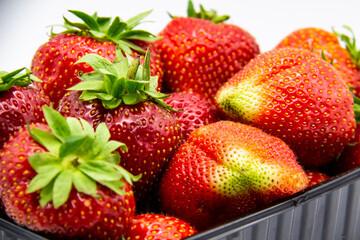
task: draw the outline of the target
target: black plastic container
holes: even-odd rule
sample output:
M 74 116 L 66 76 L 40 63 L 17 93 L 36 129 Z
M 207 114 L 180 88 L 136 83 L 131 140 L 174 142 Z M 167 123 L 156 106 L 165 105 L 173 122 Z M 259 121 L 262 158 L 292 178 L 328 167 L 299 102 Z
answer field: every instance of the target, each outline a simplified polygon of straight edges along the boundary
M 211 229 L 207 231 L 198 233 L 186 239 L 189 240 L 211 239 L 230 240 L 234 239 L 239 240 L 347 240 L 360 240 L 360 167 L 345 174 L 341 174 L 315 186 L 309 188 L 302 192 L 276 203 L 269 207 Z M 44 240 L 46 238 L 16 225 L 5 217 L 0 219 L 0 240 Z

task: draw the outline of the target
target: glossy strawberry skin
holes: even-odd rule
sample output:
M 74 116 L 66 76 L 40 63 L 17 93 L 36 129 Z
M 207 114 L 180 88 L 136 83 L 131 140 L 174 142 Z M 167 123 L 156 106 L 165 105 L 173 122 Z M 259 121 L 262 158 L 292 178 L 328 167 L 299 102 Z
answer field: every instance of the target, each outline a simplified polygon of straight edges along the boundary
M 87 121 L 92 125 L 95 130 L 99 123 L 103 122 L 107 112 L 102 105 L 100 100 L 96 99 L 89 101 L 79 101 L 79 98 L 82 92 L 76 91 L 69 91 L 60 99 L 59 104 L 58 111 L 65 117 L 73 117 L 82 118 Z
M 176 117 L 169 111 L 151 102 L 142 102 L 135 105 L 126 106 L 126 105 L 108 111 L 105 122 L 111 134 L 111 139 L 125 143 L 128 149 L 127 152 L 120 151 L 121 159 L 120 164 L 127 170 L 134 175 L 142 174 L 140 180 L 134 183 L 134 190 L 137 202 L 142 201 L 149 193 L 154 185 L 158 180 L 160 175 L 166 166 L 169 160 L 179 145 L 181 140 L 181 133 L 180 126 Z
M 162 211 L 188 222 L 199 231 L 230 220 L 265 206 L 275 200 L 292 194 L 305 188 L 307 183 L 307 179 L 304 171 L 296 161 L 293 153 L 284 142 L 277 138 L 266 134 L 259 129 L 242 124 L 229 121 L 218 121 L 218 122 L 201 127 L 193 131 L 185 144 L 181 145 L 170 162 L 161 180 L 159 194 Z
M 318 184 L 326 180 L 330 179 L 330 176 L 325 173 L 320 172 L 316 170 L 306 170 L 305 172 L 309 181 L 307 187 L 310 187 Z
M 179 239 L 183 239 L 192 235 L 197 232 L 194 228 L 187 223 L 179 219 L 174 217 L 157 214 L 149 213 L 134 216 L 130 225 L 124 236 L 125 240 L 130 240 L 135 239 L 140 240 L 153 239 L 151 240 Z
M 211 99 L 219 87 L 229 78 L 238 71 L 254 57 L 259 53 L 259 48 L 253 37 L 247 32 L 237 26 L 229 24 L 221 23 L 215 24 L 207 20 L 188 17 L 175 17 L 159 34 L 162 38 L 154 42 L 156 50 L 161 56 L 164 64 L 164 73 L 163 88 L 170 92 L 191 91 L 199 93 Z
M 41 107 L 49 104 L 49 99 L 42 95 L 32 87 L 17 87 L 15 86 L 5 91 L 0 93 L 0 149 L 8 139 L 9 139 L 11 135 L 22 127 L 22 126 L 27 124 L 27 122 L 32 123 L 43 122 L 45 121 L 43 113 Z
M 337 174 L 353 170 L 359 167 L 360 165 L 360 125 L 358 122 L 355 133 L 355 136 L 351 141 L 344 149 L 338 158 L 330 164 L 329 168 L 333 174 Z
M 179 111 L 174 113 L 178 118 L 181 129 L 182 135 L 182 143 L 185 143 L 187 139 L 191 132 L 197 128 L 220 120 L 221 118 L 221 112 L 213 102 L 205 98 L 201 95 L 197 93 L 191 92 L 172 92 L 170 97 L 164 99 L 164 102 L 171 106 L 173 108 Z
M 353 91 L 358 98 L 360 95 L 360 71 L 357 67 L 352 61 L 349 52 L 340 44 L 336 35 L 335 34 L 319 28 L 311 27 L 299 29 L 291 33 L 278 43 L 277 48 L 291 47 L 302 48 L 312 51 L 320 56 L 323 53 L 327 61 L 332 62 L 332 65 L 340 72 L 343 79 L 348 85 L 354 88 Z
M 352 95 L 337 70 L 314 54 L 304 49 L 284 48 L 270 51 L 262 54 L 257 57 L 223 86 L 218 92 L 216 98 L 218 104 L 230 118 L 258 127 L 268 133 L 278 137 L 285 141 L 295 153 L 300 163 L 307 168 L 319 167 L 331 162 L 343 149 L 352 138 L 355 130 L 355 121 Z
M 1 197 L 3 201 L 7 215 L 20 225 L 35 231 L 45 232 L 57 237 L 63 237 L 78 239 L 121 239 L 121 236 L 134 215 L 135 211 L 135 201 L 131 187 L 126 181 L 123 189 L 127 194 L 123 196 L 116 194 L 108 189 L 100 186 L 97 193 L 103 198 L 96 199 L 85 194 L 80 194 L 73 189 L 67 202 L 56 210 L 52 205 L 52 203 L 48 203 L 44 208 L 39 205 L 39 197 L 38 192 L 27 194 L 25 192 L 30 180 L 37 174 L 29 164 L 28 157 L 36 152 L 45 152 L 46 150 L 33 140 L 30 136 L 25 126 L 18 131 L 12 139 L 7 142 L 0 153 L 0 165 L 2 169 L 0 184 Z M 36 127 L 46 131 L 48 129 L 46 125 L 42 124 L 35 124 Z

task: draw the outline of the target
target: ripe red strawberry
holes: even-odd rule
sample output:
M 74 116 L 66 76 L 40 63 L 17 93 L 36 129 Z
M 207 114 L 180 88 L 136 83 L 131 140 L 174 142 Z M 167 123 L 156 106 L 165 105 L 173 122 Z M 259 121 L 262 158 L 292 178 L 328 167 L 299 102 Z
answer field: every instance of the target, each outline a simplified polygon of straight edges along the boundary
M 307 187 L 310 187 L 318 184 L 326 180 L 330 179 L 330 176 L 329 176 L 325 173 L 320 172 L 316 170 L 306 170 L 305 172 L 307 176 L 308 180 L 308 183 Z
M 11 135 L 28 122 L 33 123 L 45 121 L 41 107 L 49 103 L 48 99 L 33 88 L 29 86 L 34 80 L 38 81 L 27 68 L 25 74 L 23 72 L 24 68 L 10 72 L 0 71 L 0 144 L 0 149 Z
M 171 113 L 171 108 L 161 100 L 167 96 L 157 91 L 156 77 L 150 76 L 149 59 L 149 54 L 146 55 L 144 64 L 139 66 L 139 59 L 126 58 L 119 52 L 118 56 L 112 63 L 106 59 L 94 54 L 87 55 L 80 59 L 77 64 L 86 62 L 93 67 L 95 71 L 90 73 L 81 75 L 82 82 L 72 88 L 73 91 L 81 91 L 78 103 L 74 98 L 78 93 L 70 95 L 72 100 L 67 96 L 60 101 L 59 111 L 66 116 L 85 116 L 94 127 L 94 122 L 105 122 L 111 134 L 111 139 L 125 143 L 129 147 L 127 152 L 119 151 L 121 156 L 121 165 L 134 175 L 142 174 L 142 178 L 133 185 L 138 208 L 143 204 L 143 200 L 148 197 L 152 189 L 173 153 L 180 143 L 181 137 L 181 130 L 176 116 Z M 108 73 L 104 74 L 105 68 Z
M 96 132 L 84 119 L 67 118 L 66 120 L 55 110 L 45 107 L 43 111 L 48 125 L 39 123 L 28 127 L 24 126 L 6 143 L 0 153 L 0 165 L 2 170 L 0 174 L 0 191 L 6 212 L 15 222 L 32 230 L 50 234 L 61 238 L 72 237 L 76 239 L 120 239 L 135 213 L 135 201 L 131 186 L 132 181 L 137 179 L 119 166 L 119 154 L 111 152 L 120 147 L 126 148 L 124 144 L 114 141 L 109 141 L 110 134 L 104 123 L 98 125 Z
M 230 24 L 223 23 L 229 16 L 218 16 L 215 11 L 208 12 L 201 6 L 201 13 L 196 13 L 190 0 L 189 2 L 188 13 L 188 17 L 174 17 L 159 34 L 162 38 L 152 43 L 155 47 L 156 51 L 160 53 L 164 67 L 164 74 L 163 85 L 166 90 L 170 92 L 191 91 L 199 93 L 212 99 L 219 87 L 224 83 L 234 74 L 241 69 L 253 58 L 259 53 L 259 48 L 253 36 L 238 26 Z
M 191 133 L 186 143 L 179 148 L 170 162 L 161 179 L 159 193 L 162 212 L 175 216 L 189 223 L 199 231 L 227 221 L 265 206 L 273 201 L 295 193 L 305 188 L 307 184 L 307 177 L 300 165 L 296 161 L 295 156 L 288 146 L 281 140 L 265 133 L 259 129 L 239 123 L 228 121 L 220 121 L 198 128 Z
M 276 48 L 292 47 L 299 48 L 304 48 L 312 51 L 320 56 L 323 54 L 327 61 L 331 62 L 334 67 L 340 72 L 343 79 L 353 90 L 356 96 L 360 97 L 360 73 L 359 62 L 355 63 L 356 60 L 353 61 L 352 57 L 354 56 L 341 45 L 339 41 L 336 33 L 332 33 L 322 29 L 313 27 L 299 29 L 291 33 L 287 36 L 278 44 Z M 359 57 L 356 58 L 360 59 Z
M 241 71 L 228 81 L 217 93 L 216 100 L 220 108 L 231 118 L 260 128 L 264 131 L 280 138 L 286 142 L 295 153 L 300 163 L 307 168 L 323 166 L 333 160 L 343 149 L 353 137 L 355 129 L 355 119 L 353 107 L 353 97 L 338 71 L 330 64 L 309 51 L 304 49 L 282 48 L 260 54 Z
M 197 93 L 191 92 L 173 92 L 169 97 L 164 99 L 164 102 L 169 105 L 180 112 L 173 113 L 179 118 L 179 124 L 181 128 L 182 136 L 182 143 L 186 142 L 186 140 L 192 131 L 197 128 L 201 126 L 209 124 L 221 120 L 221 112 L 213 102 L 208 100 L 203 96 Z
M 329 169 L 335 174 L 336 174 L 352 170 L 358 168 L 360 165 L 360 124 L 358 123 L 357 122 L 357 127 L 355 133 L 355 137 L 351 141 L 344 149 L 341 153 L 336 159 L 336 160 L 331 163 Z
M 183 239 L 192 235 L 197 232 L 192 226 L 178 218 L 174 217 L 157 214 L 149 213 L 134 216 L 130 225 L 124 236 L 124 240 L 134 240 L 132 239 L 141 240 L 145 240 L 149 239 L 156 240 L 166 240 L 170 239 L 174 240 L 179 239 Z
M 77 84 L 80 80 L 78 76 L 80 72 L 84 73 L 94 71 L 89 65 L 83 64 L 73 64 L 79 59 L 86 54 L 93 53 L 100 55 L 112 61 L 115 57 L 115 50 L 116 46 L 120 47 L 123 51 L 129 54 L 139 55 L 143 55 L 144 51 L 145 43 L 138 46 L 132 42 L 136 40 L 141 41 L 151 41 L 157 38 L 147 31 L 132 29 L 137 25 L 150 13 L 150 11 L 142 13 L 130 19 L 126 22 L 117 17 L 112 22 L 110 18 L 99 17 L 95 14 L 91 16 L 79 11 L 75 11 L 71 10 L 70 12 L 81 19 L 85 23 L 73 23 L 65 18 L 65 26 L 67 30 L 58 34 L 53 33 L 49 41 L 40 46 L 34 55 L 31 66 L 34 75 L 42 79 L 41 83 L 34 85 L 41 90 L 44 94 L 49 96 L 55 107 L 57 107 L 58 102 L 65 93 L 67 89 Z M 152 74 L 161 74 L 162 70 L 156 55 L 155 54 L 151 63 L 152 69 Z

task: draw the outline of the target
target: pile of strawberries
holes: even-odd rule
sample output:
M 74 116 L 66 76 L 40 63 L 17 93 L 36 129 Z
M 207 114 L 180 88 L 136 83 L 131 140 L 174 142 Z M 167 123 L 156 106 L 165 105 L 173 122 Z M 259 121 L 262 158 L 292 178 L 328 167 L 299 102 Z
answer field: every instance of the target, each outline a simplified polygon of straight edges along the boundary
M 360 54 L 353 39 L 337 32 L 331 33 L 318 28 L 303 28 L 291 33 L 272 50 L 263 53 L 252 35 L 238 26 L 224 23 L 230 17 L 217 15 L 215 10 L 196 12 L 190 0 L 187 17 L 173 17 L 162 31 L 157 35 L 135 28 L 149 15 L 150 11 L 139 14 L 125 21 L 118 17 L 110 18 L 87 14 L 80 11 L 69 11 L 82 21 L 74 23 L 64 17 L 64 32 L 52 33 L 50 39 L 35 52 L 30 68 L 23 68 L 10 72 L 0 72 L 1 97 L 0 102 L 0 193 L 3 210 L 13 222 L 47 237 L 65 239 L 181 239 L 222 224 L 250 213 L 326 180 L 339 173 L 354 169 L 360 165 L 358 120 L 360 89 Z M 346 43 L 346 48 L 342 47 L 339 39 Z

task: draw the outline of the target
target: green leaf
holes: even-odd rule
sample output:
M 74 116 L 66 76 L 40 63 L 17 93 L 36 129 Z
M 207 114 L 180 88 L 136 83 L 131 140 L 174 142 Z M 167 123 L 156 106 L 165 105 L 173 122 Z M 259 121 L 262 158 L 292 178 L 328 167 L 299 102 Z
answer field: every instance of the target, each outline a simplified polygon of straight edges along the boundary
M 113 109 L 118 107 L 123 102 L 121 98 L 113 98 L 109 100 L 107 100 L 101 99 L 103 100 L 102 103 L 104 107 L 104 108 L 109 109 Z
M 143 68 L 142 77 L 144 80 L 148 80 L 149 82 L 150 78 L 150 52 L 149 48 L 148 48 L 145 55 L 144 59 Z
M 48 125 L 51 130 L 56 137 L 63 141 L 71 134 L 70 129 L 64 117 L 57 111 L 49 107 L 45 106 L 43 108 L 44 115 Z
M 61 141 L 55 136 L 51 133 L 37 128 L 34 128 L 30 131 L 29 132 L 30 134 L 33 139 L 43 146 L 49 151 L 53 153 L 58 153 L 59 150 L 61 145 Z
M 28 159 L 31 166 L 36 172 L 38 172 L 40 167 L 42 167 L 51 164 L 60 164 L 61 162 L 61 161 L 56 154 L 55 156 L 53 153 L 48 152 L 44 152 L 42 153 L 36 152 L 36 153 L 30 156 L 29 157 Z
M 97 155 L 110 139 L 110 133 L 105 123 L 103 122 L 97 126 L 94 137 L 95 136 L 92 146 L 92 148 L 95 154 Z
M 38 170 L 38 174 L 32 179 L 28 187 L 27 188 L 26 193 L 30 193 L 34 192 L 43 188 L 51 182 L 63 169 L 61 165 L 51 164 L 48 165 L 39 167 L 37 170 Z
M 79 73 L 79 79 L 83 80 L 84 81 L 94 81 L 92 80 L 97 81 L 95 80 L 99 81 L 103 81 L 104 77 L 104 75 L 100 72 L 91 72 L 87 73 Z M 74 90 L 71 88 L 69 88 L 69 90 Z
M 115 98 L 119 98 L 125 93 L 126 85 L 126 78 L 122 77 L 117 79 L 116 79 L 110 93 Z
M 101 149 L 100 153 L 96 156 L 95 160 L 101 160 L 106 158 L 111 153 L 120 148 L 121 148 L 125 151 L 127 151 L 127 148 L 125 144 L 120 142 L 111 140 L 112 141 L 107 142 L 103 148 Z
M 88 63 L 93 69 L 97 71 L 97 70 L 104 69 L 110 72 L 112 72 L 111 65 L 112 63 L 107 59 L 96 54 L 90 53 L 92 54 L 89 54 L 85 55 L 78 60 L 75 64 L 84 63 Z
M 90 123 L 85 120 L 81 118 L 80 117 L 80 121 L 83 128 L 84 134 L 89 136 L 90 138 L 94 138 L 94 130 L 92 126 L 91 127 Z
M 53 179 L 48 185 L 41 189 L 40 196 L 40 206 L 44 207 L 45 205 L 51 201 L 52 201 L 53 195 L 52 196 L 53 191 L 53 187 L 54 181 Z
M 83 12 L 74 10 L 69 10 L 69 12 L 73 13 L 75 15 L 85 22 L 89 28 L 90 29 L 97 30 L 95 31 L 100 31 L 100 28 L 98 24 L 95 19 L 91 16 Z
M 116 180 L 118 181 L 100 181 L 100 185 L 101 184 L 107 187 L 115 192 L 120 195 L 124 195 L 127 193 L 121 189 L 123 188 L 125 184 L 120 180 Z
M 78 192 L 80 192 L 96 197 L 97 195 L 97 186 L 95 181 L 84 174 L 80 171 L 77 170 L 73 172 L 72 179 L 74 186 Z
M 70 192 L 72 188 L 72 171 L 70 170 L 63 170 L 57 177 L 54 182 L 53 191 L 53 204 L 55 209 L 59 207 L 64 204 L 67 200 L 69 196 Z
M 121 177 L 117 171 L 112 164 L 107 163 L 103 161 L 89 161 L 81 163 L 78 167 L 78 169 L 85 174 L 95 180 L 99 182 L 102 181 L 112 181 L 119 180 Z
M 87 136 L 78 136 L 74 135 L 76 136 L 70 136 L 67 138 L 65 140 L 61 146 L 60 148 L 59 155 L 60 158 L 64 158 L 70 155 L 75 153 L 84 143 L 85 142 L 85 138 L 87 138 Z
M 105 89 L 103 83 L 103 79 L 99 80 L 95 80 L 85 81 L 80 82 L 74 86 L 68 89 L 69 90 L 73 90 L 82 91 L 86 90 L 101 91 L 105 91 Z
M 66 121 L 70 129 L 71 135 L 85 135 L 85 134 L 82 127 L 81 122 L 76 118 L 72 117 L 68 117 L 67 116 Z
M 129 29 L 135 28 L 134 27 L 141 23 L 141 21 L 149 15 L 152 11 L 153 10 L 148 10 L 150 11 L 146 11 L 136 15 L 127 20 L 127 29 L 126 27 L 127 31 Z
M 115 38 L 116 37 L 127 27 L 127 23 L 126 22 L 122 22 L 119 17 L 115 17 L 112 23 L 108 29 L 107 31 L 107 35 L 111 38 Z

